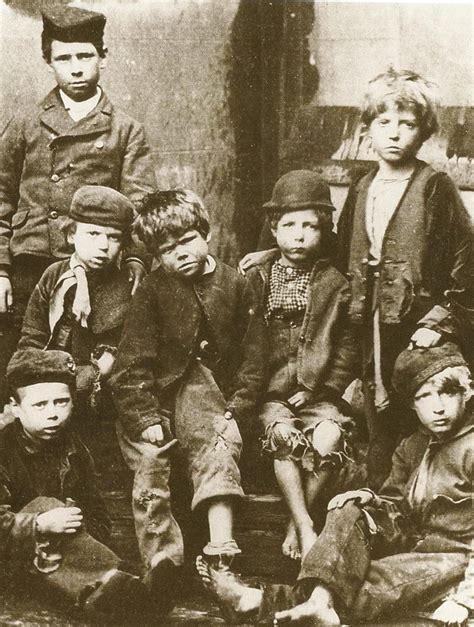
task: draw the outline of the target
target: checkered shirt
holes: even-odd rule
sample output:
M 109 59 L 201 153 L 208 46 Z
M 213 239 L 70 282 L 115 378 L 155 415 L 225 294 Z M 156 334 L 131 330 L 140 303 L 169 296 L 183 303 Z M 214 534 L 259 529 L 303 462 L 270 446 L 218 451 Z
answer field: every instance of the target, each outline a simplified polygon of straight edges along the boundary
M 311 274 L 311 270 L 290 267 L 282 265 L 279 261 L 275 261 L 271 267 L 269 291 L 267 298 L 265 316 L 268 319 L 282 314 L 284 315 L 306 311 L 307 303 L 307 297 Z

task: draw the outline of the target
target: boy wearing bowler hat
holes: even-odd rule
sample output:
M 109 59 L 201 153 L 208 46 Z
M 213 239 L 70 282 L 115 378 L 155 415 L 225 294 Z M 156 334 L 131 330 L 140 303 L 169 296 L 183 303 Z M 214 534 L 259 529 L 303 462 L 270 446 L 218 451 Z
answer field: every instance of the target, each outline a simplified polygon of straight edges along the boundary
M 76 191 L 73 197 L 68 218 L 63 225 L 67 240 L 74 248 L 73 254 L 67 259 L 54 263 L 47 268 L 34 289 L 26 311 L 19 345 L 20 349 L 29 347 L 70 351 L 78 365 L 77 372 L 77 391 L 93 401 L 99 400 L 97 394 L 106 381 L 111 371 L 130 295 L 127 273 L 120 264 L 121 250 L 129 243 L 133 214 L 133 205 L 125 196 L 111 188 L 99 186 L 83 186 Z
M 95 480 L 95 468 L 89 452 L 78 436 L 69 429 L 75 389 L 75 363 L 71 355 L 62 351 L 45 351 L 33 348 L 15 352 L 8 366 L 7 377 L 15 420 L 0 431 L 0 567 L 2 574 L 11 576 L 16 585 L 35 590 L 43 597 L 50 595 L 57 600 L 83 610 L 130 618 L 149 596 L 138 577 L 126 572 L 118 556 L 104 544 L 109 540 L 111 525 Z
M 256 273 L 270 338 L 270 379 L 259 418 L 265 430 L 263 449 L 273 456 L 275 474 L 290 511 L 290 520 L 282 549 L 284 554 L 296 559 L 305 554 L 316 538 L 311 509 L 324 484 L 348 458 L 347 432 L 352 420 L 343 415 L 345 405 L 340 396 L 354 377 L 356 346 L 347 322 L 349 291 L 347 280 L 329 263 L 328 256 L 332 233 L 332 205 L 329 187 L 314 171 L 298 170 L 283 175 L 275 184 L 272 199 L 263 206 L 269 215 L 272 232 L 278 244 L 278 250 L 262 252 L 261 259 L 248 273 L 249 277 Z
M 0 316 L 4 335 L 0 337 L 0 379 L 18 340 L 23 317 L 30 294 L 45 269 L 53 262 L 68 257 L 67 243 L 61 226 L 69 211 L 72 197 L 77 189 L 89 183 L 117 189 L 132 201 L 137 202 L 156 186 L 151 154 L 141 125 L 112 104 L 99 84 L 101 72 L 106 66 L 106 50 L 103 37 L 106 19 L 103 14 L 79 8 L 61 5 L 43 11 L 42 53 L 57 85 L 40 104 L 28 108 L 13 117 L 2 132 L 0 143 Z M 131 247 L 123 257 L 133 290 L 144 275 L 145 268 L 136 247 Z

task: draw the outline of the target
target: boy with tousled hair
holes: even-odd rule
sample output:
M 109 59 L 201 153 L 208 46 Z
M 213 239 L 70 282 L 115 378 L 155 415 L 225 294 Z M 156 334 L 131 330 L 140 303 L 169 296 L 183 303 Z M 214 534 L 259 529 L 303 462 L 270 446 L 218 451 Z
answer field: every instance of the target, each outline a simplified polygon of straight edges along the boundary
M 112 104 L 98 83 L 107 61 L 104 40 L 105 16 L 101 13 L 64 5 L 46 6 L 43 12 L 42 50 L 44 59 L 57 85 L 40 104 L 15 115 L 2 130 L 0 142 L 0 326 L 0 389 L 6 365 L 18 341 L 24 314 L 30 295 L 45 269 L 54 262 L 68 257 L 69 249 L 61 227 L 69 212 L 72 197 L 78 188 L 88 184 L 107 186 L 118 190 L 133 202 L 138 202 L 144 194 L 154 188 L 156 183 L 151 153 L 141 125 Z M 128 246 L 123 255 L 124 267 L 129 275 L 132 293 L 145 273 L 144 256 L 138 245 Z M 0 409 L 3 404 L 0 390 Z
M 366 488 L 338 495 L 330 501 L 325 527 L 303 561 L 296 586 L 267 586 L 262 590 L 248 587 L 214 570 L 199 557 L 196 565 L 204 584 L 233 622 L 296 623 L 303 621 L 316 625 L 384 622 L 388 618 L 401 617 L 405 619 L 412 613 L 422 610 L 430 612 L 430 619 L 448 625 L 463 625 L 474 608 L 473 582 L 474 572 L 473 544 L 474 538 L 474 520 L 472 516 L 472 480 L 474 468 L 472 386 L 469 370 L 458 348 L 449 342 L 432 348 L 404 350 L 399 356 L 394 367 L 393 384 L 396 390 L 415 411 L 418 417 L 419 429 L 399 445 L 393 456 L 390 476 L 377 494 Z
M 240 552 L 233 535 L 233 501 L 243 495 L 238 464 L 242 443 L 237 422 L 250 419 L 264 386 L 266 342 L 263 322 L 252 285 L 235 271 L 209 255 L 209 216 L 198 196 L 189 190 L 177 189 L 156 192 L 146 196 L 134 227 L 136 233 L 159 262 L 159 267 L 149 275 L 136 292 L 128 312 L 111 382 L 119 415 L 118 428 L 119 441 L 126 462 L 134 472 L 133 507 L 138 543 L 148 578 L 160 587 L 165 579 L 177 582 L 178 569 L 183 563 L 183 538 L 171 511 L 169 486 L 170 466 L 174 447 L 179 443 L 193 487 L 192 508 L 206 511 L 209 528 L 209 541 L 204 548 L 205 557 L 219 570 L 228 570 L 234 555 Z M 170 608 L 173 602 L 173 592 L 169 592 Z
M 68 242 L 75 250 L 68 259 L 54 263 L 47 268 L 33 291 L 25 315 L 18 348 L 30 347 L 65 350 L 72 354 L 77 363 L 77 389 L 85 401 L 97 404 L 100 390 L 104 387 L 112 369 L 126 311 L 131 297 L 127 272 L 120 263 L 122 250 L 130 240 L 134 211 L 133 204 L 117 190 L 101 186 L 83 186 L 76 191 L 73 197 L 68 218 L 63 225 Z
M 316 538 L 314 526 L 314 505 L 323 488 L 348 461 L 348 434 L 352 425 L 347 406 L 340 397 L 354 377 L 357 355 L 357 345 L 347 319 L 349 287 L 346 279 L 328 260 L 332 237 L 332 205 L 329 186 L 315 173 L 307 170 L 296 170 L 283 175 L 275 184 L 271 200 L 264 205 L 278 246 L 277 250 L 262 252 L 262 261 L 249 271 L 246 275 L 258 285 L 269 337 L 269 365 L 270 379 L 264 396 L 259 418 L 265 430 L 263 449 L 273 457 L 275 475 L 290 513 L 286 536 L 282 546 L 283 553 L 294 559 L 304 557 Z
M 377 167 L 351 186 L 338 223 L 338 267 L 350 278 L 351 298 L 349 313 L 352 323 L 359 328 L 362 338 L 362 373 L 366 416 L 369 432 L 368 472 L 370 485 L 378 488 L 388 473 L 390 456 L 404 428 L 403 421 L 404 411 L 389 392 L 394 363 L 399 353 L 410 343 L 416 347 L 431 347 L 441 340 L 443 329 L 450 328 L 451 308 L 459 305 L 472 310 L 474 299 L 474 252 L 471 220 L 455 186 L 447 174 L 437 171 L 415 156 L 424 142 L 438 129 L 436 91 L 432 84 L 413 71 L 391 69 L 371 81 L 363 103 L 362 119 L 379 162 Z

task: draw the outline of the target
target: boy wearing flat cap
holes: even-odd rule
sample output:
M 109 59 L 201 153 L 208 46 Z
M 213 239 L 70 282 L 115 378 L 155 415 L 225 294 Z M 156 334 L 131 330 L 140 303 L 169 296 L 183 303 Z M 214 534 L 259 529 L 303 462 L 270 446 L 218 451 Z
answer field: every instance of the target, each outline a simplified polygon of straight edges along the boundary
M 401 443 L 393 455 L 391 473 L 377 496 L 369 489 L 351 491 L 334 497 L 330 503 L 325 527 L 303 561 L 296 586 L 270 586 L 262 591 L 241 585 L 229 590 L 222 578 L 200 559 L 197 564 L 204 583 L 220 600 L 236 622 L 248 622 L 250 616 L 257 622 L 280 621 L 285 624 L 306 620 L 312 624 L 333 624 L 360 622 L 383 622 L 383 617 L 406 616 L 420 610 L 432 612 L 430 619 L 449 625 L 463 625 L 474 608 L 474 561 L 472 554 L 474 535 L 474 519 L 472 515 L 473 441 L 474 428 L 470 374 L 463 357 L 455 345 L 447 343 L 428 349 L 404 350 L 397 359 L 392 382 L 396 392 L 418 414 L 419 430 Z
M 5 336 L 0 347 L 0 381 L 3 377 L 5 365 L 15 348 L 29 296 L 44 270 L 54 261 L 68 257 L 67 244 L 61 226 L 69 211 L 73 194 L 80 187 L 87 184 L 101 185 L 117 189 L 134 202 L 156 186 L 151 154 L 141 125 L 112 104 L 99 85 L 100 75 L 106 64 L 106 50 L 103 39 L 106 18 L 102 14 L 75 7 L 60 6 L 48 8 L 43 14 L 42 50 L 44 59 L 58 84 L 39 105 L 16 116 L 8 123 L 1 136 L 0 145 L 0 314 L 8 314 L 3 322 Z M 133 246 L 124 257 L 134 290 L 146 271 Z
M 111 525 L 95 480 L 95 468 L 90 454 L 80 439 L 69 430 L 75 386 L 75 362 L 69 353 L 29 348 L 15 353 L 8 366 L 7 377 L 15 421 L 5 426 L 0 433 L 0 570 L 18 584 L 35 590 L 44 598 L 46 594 L 83 610 L 131 617 L 146 599 L 146 589 L 137 577 L 122 569 L 121 560 L 103 543 L 109 541 Z
M 355 340 L 348 325 L 349 286 L 346 279 L 329 263 L 328 256 L 332 234 L 332 205 L 329 186 L 313 171 L 297 170 L 283 175 L 275 184 L 271 200 L 264 204 L 278 248 L 272 251 L 263 251 L 247 274 L 259 285 L 261 301 L 270 338 L 270 379 L 260 413 L 260 420 L 265 432 L 263 447 L 273 458 L 275 475 L 290 512 L 290 520 L 282 547 L 283 554 L 297 560 L 308 551 L 315 538 L 312 508 L 318 495 L 337 469 L 348 461 L 348 440 L 351 422 L 341 395 L 353 378 L 357 353 Z
M 77 375 L 77 391 L 84 397 L 97 401 L 97 394 L 107 379 L 112 369 L 126 311 L 131 295 L 126 271 L 120 266 L 120 255 L 123 248 L 128 243 L 133 219 L 133 205 L 125 196 L 113 189 L 100 186 L 83 186 L 76 191 L 73 197 L 68 218 L 63 224 L 67 240 L 74 248 L 74 253 L 67 259 L 54 263 L 47 268 L 34 289 L 27 308 L 18 348 L 23 349 L 28 347 L 63 350 L 71 353 L 78 364 Z

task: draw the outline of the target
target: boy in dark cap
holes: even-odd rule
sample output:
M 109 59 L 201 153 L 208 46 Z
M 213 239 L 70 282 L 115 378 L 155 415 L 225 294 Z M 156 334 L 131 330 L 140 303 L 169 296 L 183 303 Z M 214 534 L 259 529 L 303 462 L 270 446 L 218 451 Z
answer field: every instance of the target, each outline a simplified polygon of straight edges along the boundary
M 330 264 L 328 257 L 332 233 L 332 205 L 329 186 L 313 171 L 297 170 L 283 175 L 275 185 L 272 197 L 264 206 L 269 215 L 272 232 L 278 244 L 277 250 L 262 253 L 262 259 L 247 273 L 259 286 L 261 300 L 270 337 L 270 380 L 259 417 L 265 430 L 263 449 L 272 455 L 276 477 L 290 512 L 290 520 L 282 549 L 284 554 L 296 560 L 308 551 L 316 537 L 313 524 L 313 506 L 324 485 L 347 460 L 347 432 L 352 424 L 341 396 L 353 378 L 356 359 L 356 344 L 347 322 L 349 291 L 347 280 Z
M 393 378 L 393 387 L 400 397 L 416 411 L 420 429 L 401 443 L 394 453 L 391 473 L 377 496 L 369 489 L 354 490 L 334 497 L 329 504 L 326 525 L 303 562 L 296 586 L 270 586 L 262 591 L 229 582 L 198 558 L 197 566 L 204 583 L 237 622 L 248 622 L 250 611 L 257 622 L 291 623 L 307 619 L 312 625 L 377 621 L 421 610 L 431 611 L 431 619 L 448 625 L 463 625 L 474 608 L 474 561 L 472 554 L 474 535 L 474 519 L 472 515 L 473 439 L 472 385 L 469 372 L 463 357 L 455 345 L 447 343 L 432 348 L 405 350 L 397 358 Z
M 67 240 L 74 248 L 74 252 L 70 258 L 54 263 L 47 268 L 32 293 L 25 315 L 19 348 L 59 349 L 70 352 L 78 364 L 77 377 L 77 391 L 97 401 L 97 393 L 110 375 L 130 295 L 127 273 L 120 264 L 120 256 L 123 248 L 130 240 L 133 217 L 133 205 L 125 196 L 111 188 L 99 186 L 83 186 L 76 191 L 73 197 L 68 218 L 63 224 Z
M 60 351 L 47 351 L 32 348 L 15 352 L 8 366 L 7 377 L 15 421 L 0 430 L 0 571 L 11 576 L 18 585 L 35 589 L 43 597 L 49 595 L 84 610 L 131 618 L 146 599 L 146 590 L 137 577 L 123 570 L 120 558 L 103 543 L 109 541 L 111 526 L 104 504 L 96 485 L 94 464 L 87 449 L 78 437 L 69 430 L 75 387 L 75 363 L 70 354 Z
M 58 84 L 39 105 L 14 117 L 3 131 L 0 142 L 0 314 L 10 314 L 3 321 L 5 328 L 0 347 L 0 382 L 4 375 L 4 369 L 19 337 L 23 317 L 30 294 L 44 270 L 53 262 L 68 257 L 67 244 L 61 226 L 68 213 L 74 191 L 86 184 L 97 184 L 117 189 L 134 202 L 156 186 L 151 154 L 141 124 L 113 106 L 99 85 L 100 74 L 106 65 L 106 50 L 103 39 L 106 18 L 102 14 L 75 7 L 59 6 L 43 12 L 42 50 L 44 59 Z M 145 272 L 135 246 L 123 256 L 134 290 Z
M 163 569 L 178 571 L 183 561 L 183 538 L 171 510 L 169 482 L 171 461 L 178 442 L 193 489 L 192 508 L 205 514 L 209 528 L 209 541 L 203 551 L 218 569 L 229 569 L 233 556 L 240 552 L 233 535 L 233 503 L 243 495 L 238 465 L 242 442 L 237 422 L 251 419 L 265 381 L 265 332 L 252 285 L 235 271 L 209 255 L 209 216 L 198 196 L 189 190 L 176 189 L 156 192 L 146 198 L 135 224 L 136 233 L 160 262 L 160 267 L 146 278 L 133 297 L 127 316 L 111 383 L 119 415 L 118 427 L 119 441 L 126 462 L 134 472 L 133 505 L 135 524 L 142 559 L 151 581 L 164 581 Z

